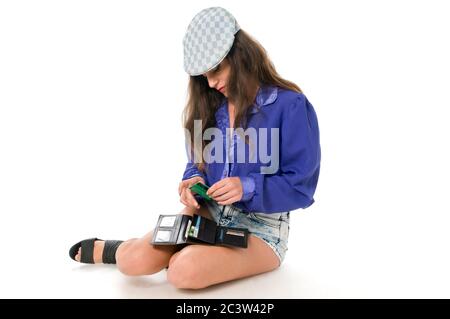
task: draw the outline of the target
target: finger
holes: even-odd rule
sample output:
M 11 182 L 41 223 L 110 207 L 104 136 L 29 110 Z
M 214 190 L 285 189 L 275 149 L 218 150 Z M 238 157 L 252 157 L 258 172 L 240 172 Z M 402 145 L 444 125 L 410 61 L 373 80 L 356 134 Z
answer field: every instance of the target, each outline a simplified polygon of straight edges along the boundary
M 211 197 L 215 200 L 217 200 L 217 198 L 226 194 L 230 192 L 231 190 L 231 189 L 224 187 L 222 188 L 221 188 L 216 191 L 211 195 L 209 196 Z
M 208 189 L 207 194 L 207 195 L 211 196 L 212 193 L 218 189 L 222 187 L 227 184 L 227 179 L 222 179 L 214 184 Z
M 190 190 L 186 188 L 184 188 L 182 192 L 182 200 L 184 201 L 185 205 L 189 207 L 193 207 L 193 203 L 191 201 L 189 196 Z
M 185 192 L 188 188 L 185 184 L 181 189 L 181 193 Z
M 182 192 L 180 196 L 180 201 L 183 205 L 188 206 L 188 204 L 185 198 L 185 195 L 183 191 Z
M 195 177 L 194 177 L 189 180 L 188 187 L 190 187 L 198 182 L 202 182 L 204 184 L 203 178 L 202 178 L 198 176 L 197 176 Z
M 186 189 L 186 194 L 187 202 L 192 206 L 190 207 L 200 208 L 199 204 L 198 203 L 192 193 L 189 189 Z
M 226 192 L 226 193 L 220 196 L 216 197 L 214 197 L 214 201 L 215 200 L 218 202 L 222 202 L 227 200 L 231 198 L 236 196 L 237 195 L 236 192 L 230 191 L 231 192 Z
M 218 204 L 223 206 L 224 205 L 230 205 L 238 201 L 239 201 L 239 200 L 238 196 L 234 196 L 229 199 L 221 202 L 218 202 Z
M 186 180 L 184 181 L 182 181 L 179 185 L 179 189 L 178 189 L 180 196 L 184 188 L 186 188 L 187 184 Z
M 188 203 L 183 200 L 180 198 L 180 201 L 183 205 L 188 206 Z
M 189 206 L 189 204 L 186 198 L 186 195 L 184 190 L 183 189 L 181 196 L 180 195 L 180 200 L 185 206 Z
M 183 197 L 180 198 L 180 200 L 186 207 L 193 208 L 197 208 L 197 206 L 189 200 L 187 193 L 187 191 L 183 191 Z
M 220 187 L 219 187 L 212 191 L 208 194 L 210 197 L 214 197 L 219 196 L 225 193 L 226 192 L 230 191 L 232 188 L 232 184 L 224 182 Z

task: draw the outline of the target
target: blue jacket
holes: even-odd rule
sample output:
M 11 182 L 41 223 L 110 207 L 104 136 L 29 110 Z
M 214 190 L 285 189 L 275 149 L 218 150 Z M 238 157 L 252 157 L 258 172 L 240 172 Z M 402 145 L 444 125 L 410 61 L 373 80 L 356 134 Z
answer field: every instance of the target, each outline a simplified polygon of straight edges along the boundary
M 279 128 L 279 163 L 277 171 L 269 174 L 261 174 L 261 167 L 268 167 L 267 159 L 262 162 L 259 156 L 250 160 L 250 146 L 245 143 L 245 162 L 238 162 L 236 149 L 237 141 L 241 139 L 238 134 L 234 134 L 229 150 L 224 146 L 225 161 L 207 163 L 205 173 L 199 171 L 191 158 L 187 164 L 182 180 L 201 175 L 205 180 L 206 184 L 210 186 L 223 178 L 236 176 L 241 179 L 244 194 L 241 201 L 232 204 L 246 212 L 257 212 L 270 213 L 290 211 L 300 208 L 306 208 L 314 203 L 313 197 L 318 182 L 321 154 L 318 123 L 316 114 L 313 107 L 304 94 L 273 86 L 266 86 L 259 89 L 248 119 L 248 128 L 253 126 L 258 132 L 260 128 L 267 128 L 267 138 L 266 142 L 268 154 L 272 154 L 270 128 Z M 229 126 L 228 104 L 226 98 L 216 112 L 216 127 L 220 129 L 225 140 L 226 130 Z

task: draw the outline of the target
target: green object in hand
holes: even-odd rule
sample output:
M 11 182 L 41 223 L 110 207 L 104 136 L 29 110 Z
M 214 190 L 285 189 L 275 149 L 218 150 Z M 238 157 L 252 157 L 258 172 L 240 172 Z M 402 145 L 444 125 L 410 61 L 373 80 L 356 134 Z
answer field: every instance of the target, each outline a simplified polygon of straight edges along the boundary
M 200 182 L 198 182 L 196 183 L 190 187 L 190 190 L 207 200 L 211 200 L 213 199 L 206 194 L 206 193 L 209 188 L 209 187 Z

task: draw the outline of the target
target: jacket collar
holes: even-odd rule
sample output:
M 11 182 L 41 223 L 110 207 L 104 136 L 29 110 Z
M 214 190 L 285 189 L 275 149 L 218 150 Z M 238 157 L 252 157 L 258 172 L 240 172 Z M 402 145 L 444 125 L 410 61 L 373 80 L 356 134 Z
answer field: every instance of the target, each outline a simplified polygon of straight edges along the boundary
M 277 100 L 278 94 L 278 86 L 266 85 L 265 86 L 261 86 L 258 90 L 255 100 L 255 102 L 252 106 L 250 111 L 252 114 L 258 112 L 259 108 L 265 106 L 272 104 Z M 227 101 L 228 100 L 224 99 L 219 110 L 227 113 L 227 110 L 225 110 L 225 106 L 227 105 Z
M 263 86 L 258 89 L 258 92 L 255 99 L 256 105 L 260 107 L 263 106 L 269 105 L 275 102 L 277 98 L 278 94 L 278 88 L 275 86 Z

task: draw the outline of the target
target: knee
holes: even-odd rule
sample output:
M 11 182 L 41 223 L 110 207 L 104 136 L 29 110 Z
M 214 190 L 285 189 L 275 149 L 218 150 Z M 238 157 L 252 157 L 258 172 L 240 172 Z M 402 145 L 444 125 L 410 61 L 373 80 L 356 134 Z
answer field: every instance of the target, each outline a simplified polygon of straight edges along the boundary
M 204 276 L 202 276 L 201 263 L 189 250 L 188 248 L 183 249 L 180 253 L 176 254 L 174 261 L 170 263 L 167 273 L 167 281 L 177 288 L 182 289 L 198 289 L 205 288 L 206 286 L 203 281 Z
M 147 275 L 155 273 L 160 271 L 164 266 L 156 258 L 152 258 L 148 253 L 145 248 L 139 242 L 139 240 L 131 242 L 127 242 L 121 245 L 117 251 L 116 256 L 116 261 L 117 267 L 119 271 L 126 275 L 132 276 Z

